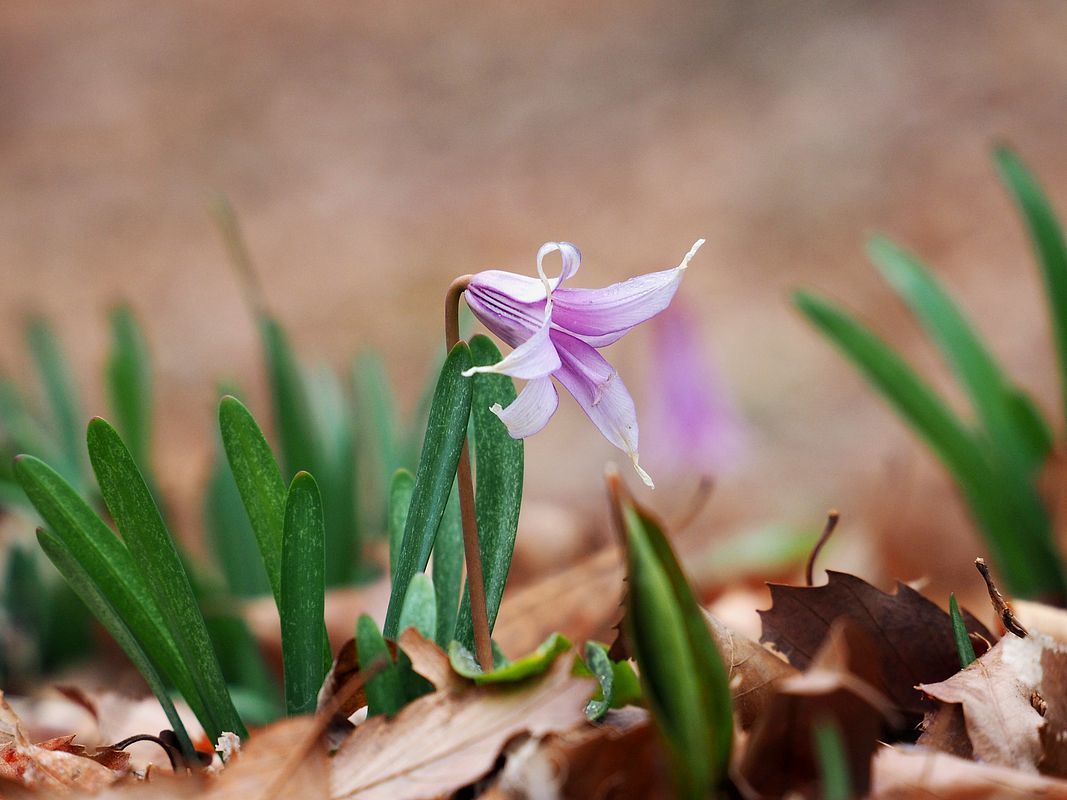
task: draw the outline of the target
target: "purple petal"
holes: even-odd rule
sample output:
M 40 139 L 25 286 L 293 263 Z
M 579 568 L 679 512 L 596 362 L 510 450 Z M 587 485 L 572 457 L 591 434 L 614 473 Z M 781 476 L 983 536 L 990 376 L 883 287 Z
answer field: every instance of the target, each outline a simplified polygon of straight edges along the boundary
M 595 347 L 603 347 L 615 342 L 633 327 L 653 317 L 668 306 L 675 293 L 690 260 L 705 240 L 699 240 L 676 268 L 639 276 L 601 289 L 584 289 L 562 288 L 553 293 L 553 324 Z
M 573 396 L 599 430 L 613 445 L 626 452 L 644 482 L 652 487 L 652 481 L 638 463 L 638 428 L 634 403 L 624 383 L 614 368 L 590 345 L 559 330 L 553 330 L 550 334 L 563 365 L 553 374 Z
M 550 337 L 551 315 L 547 314 L 540 328 L 500 361 L 491 365 L 474 367 L 463 372 L 463 377 L 469 377 L 477 373 L 485 373 L 502 374 L 521 379 L 530 380 L 545 377 L 561 367 L 560 358 Z
M 514 438 L 519 439 L 534 435 L 544 428 L 558 407 L 558 394 L 549 376 L 529 381 L 514 401 L 504 409 L 498 404 L 493 405 L 490 410 L 504 423 L 510 435 Z
M 512 347 L 516 347 L 531 337 L 544 323 L 546 302 L 544 285 L 539 279 L 493 270 L 474 275 L 464 294 L 468 306 L 477 319 L 489 330 Z

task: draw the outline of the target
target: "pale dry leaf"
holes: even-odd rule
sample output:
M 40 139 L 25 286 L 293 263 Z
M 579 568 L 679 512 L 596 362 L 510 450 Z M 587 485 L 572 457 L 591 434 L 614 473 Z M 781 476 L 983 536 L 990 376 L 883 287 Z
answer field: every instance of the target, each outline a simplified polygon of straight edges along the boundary
M 1040 772 L 1059 777 L 1067 777 L 1067 644 L 1042 635 L 1041 680 L 1039 691 L 1043 705 L 1044 724 L 1039 731 L 1043 753 L 1039 766 Z
M 710 612 L 704 611 L 710 631 L 727 669 L 735 713 L 742 728 L 748 730 L 763 713 L 774 694 L 779 680 L 798 674 L 797 670 L 782 659 L 759 644 L 735 632 Z
M 270 798 L 297 797 L 313 800 L 328 798 L 328 770 L 325 749 L 320 746 L 313 749 L 289 775 L 284 773 L 292 768 L 286 757 L 293 749 L 301 746 L 317 724 L 313 716 L 301 716 L 280 721 L 260 730 L 241 746 L 240 753 L 219 773 L 203 796 L 208 800 L 256 800 Z M 284 774 L 284 784 L 278 782 Z
M 1040 691 L 1042 643 L 1036 638 L 1007 636 L 976 661 L 946 680 L 918 687 L 928 696 L 944 704 L 957 704 L 962 707 L 965 728 L 975 757 L 984 762 L 1036 773 L 1042 752 L 1039 730 L 1045 722 L 1034 706 L 1031 696 Z M 958 750 L 958 746 L 948 744 L 940 738 L 949 727 L 936 720 L 936 715 L 951 713 L 943 705 L 928 722 L 920 743 L 939 749 Z
M 592 680 L 571 675 L 573 657 L 560 657 L 544 675 L 509 686 L 473 686 L 462 692 L 435 692 L 411 702 L 393 718 L 375 717 L 357 728 L 331 760 L 331 797 L 335 800 L 354 798 L 402 800 L 446 795 L 483 777 L 491 768 L 506 743 L 522 733 L 537 737 L 587 724 L 583 709 L 594 687 Z
M 413 626 L 402 632 L 399 638 L 399 646 L 410 660 L 414 671 L 427 679 L 438 691 L 463 691 L 469 687 L 469 681 L 458 675 L 452 667 L 448 655 L 434 642 L 423 637 Z
M 910 800 L 921 797 L 937 798 L 941 800 L 1006 800 L 1010 798 L 1042 798 L 1046 800 L 1067 800 L 1067 782 L 1001 766 L 976 762 L 922 747 L 897 746 L 880 748 L 873 759 L 870 798 L 874 800 Z
M 1058 608 L 1037 602 L 1013 599 L 1012 604 L 1017 617 L 1030 632 L 1038 632 L 1060 642 L 1067 643 L 1067 610 Z

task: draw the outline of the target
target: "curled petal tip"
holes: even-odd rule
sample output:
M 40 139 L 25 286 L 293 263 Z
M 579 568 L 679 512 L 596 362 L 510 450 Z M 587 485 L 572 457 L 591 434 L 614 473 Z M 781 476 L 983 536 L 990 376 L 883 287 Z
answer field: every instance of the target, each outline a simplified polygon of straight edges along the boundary
M 654 482 L 648 473 L 642 468 L 640 466 L 638 462 L 638 455 L 634 452 L 631 456 L 632 464 L 642 481 L 651 489 L 655 488 Z
M 705 243 L 705 239 L 702 238 L 697 240 L 684 257 L 679 265 L 678 269 L 686 269 L 690 262 L 697 252 Z

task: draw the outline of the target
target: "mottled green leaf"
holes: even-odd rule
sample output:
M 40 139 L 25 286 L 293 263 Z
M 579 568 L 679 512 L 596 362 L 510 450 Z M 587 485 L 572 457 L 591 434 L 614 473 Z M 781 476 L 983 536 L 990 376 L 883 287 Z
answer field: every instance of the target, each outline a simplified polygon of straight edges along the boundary
M 513 661 L 500 663 L 499 653 L 494 652 L 495 668 L 490 672 L 483 672 L 474 655 L 456 640 L 451 643 L 448 650 L 450 660 L 454 671 L 478 684 L 503 683 L 511 683 L 544 673 L 550 667 L 557 657 L 571 649 L 571 642 L 559 633 L 553 633 L 531 653 Z

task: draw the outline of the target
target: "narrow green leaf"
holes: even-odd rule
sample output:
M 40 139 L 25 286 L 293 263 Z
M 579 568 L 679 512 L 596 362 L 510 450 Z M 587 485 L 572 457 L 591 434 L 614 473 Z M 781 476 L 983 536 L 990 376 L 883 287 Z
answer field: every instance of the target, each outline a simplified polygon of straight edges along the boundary
M 869 243 L 868 252 L 887 280 L 904 300 L 936 343 L 969 396 L 982 424 L 995 445 L 1010 461 L 1014 467 L 1029 472 L 1041 464 L 1048 452 L 1040 453 L 1037 460 L 1032 460 L 1031 432 L 1019 428 L 1023 421 L 1011 407 L 1012 385 L 960 309 L 923 265 L 885 238 L 877 237 Z
M 232 473 L 256 538 L 269 582 L 277 604 L 281 606 L 281 578 L 282 536 L 287 490 L 274 455 L 261 430 L 249 410 L 234 397 L 228 396 L 222 399 L 219 408 L 219 423 L 222 440 Z
M 325 533 L 322 504 L 318 488 L 313 477 L 308 472 L 298 472 L 288 491 L 284 523 L 280 612 L 287 712 L 292 715 L 314 712 L 318 693 L 325 675 L 321 655 L 325 592 Z
M 229 603 L 220 609 L 210 604 L 205 613 L 205 620 L 214 648 L 218 654 L 223 674 L 229 687 L 234 704 L 243 720 L 252 725 L 260 726 L 272 722 L 283 713 L 280 690 L 260 650 L 259 644 L 238 609 L 231 611 Z
M 37 536 L 41 547 L 60 573 L 125 653 L 144 678 L 150 689 L 159 701 L 176 736 L 181 750 L 191 763 L 195 763 L 195 751 L 182 721 L 167 691 L 164 679 L 134 633 L 127 624 L 127 617 L 111 603 L 108 595 L 83 567 L 59 537 L 43 529 L 39 529 Z
M 66 480 L 50 467 L 32 456 L 21 456 L 16 459 L 15 470 L 17 479 L 42 518 L 88 575 L 153 660 L 184 697 L 198 719 L 208 720 L 208 712 L 194 682 L 189 665 L 183 658 L 155 600 L 126 546 L 97 515 Z
M 462 377 L 462 372 L 471 366 L 471 351 L 462 341 L 452 349 L 442 369 L 431 408 L 400 554 L 397 562 L 384 629 L 385 637 L 394 638 L 398 635 L 399 617 L 408 585 L 416 572 L 425 570 L 456 473 L 458 460 L 466 435 L 471 406 L 472 380 Z
M 623 628 L 630 651 L 638 663 L 644 696 L 672 761 L 678 797 L 701 798 L 709 797 L 725 776 L 731 750 L 733 721 L 727 672 L 709 632 L 701 610 L 664 535 L 652 519 L 628 503 L 620 509 L 627 551 L 628 593 Z
M 506 408 L 517 396 L 512 380 L 505 375 L 477 374 L 473 377 L 474 385 L 471 416 L 474 429 L 474 451 L 477 480 L 476 489 L 476 513 L 485 582 L 487 614 L 491 632 L 495 624 L 514 551 L 522 493 L 524 464 L 522 439 L 512 439 L 501 420 L 489 410 L 496 404 Z M 470 345 L 474 364 L 479 366 L 497 363 L 501 358 L 500 351 L 488 337 L 479 335 L 472 338 Z M 469 649 L 474 648 L 472 623 L 469 598 L 464 596 L 455 637 Z
M 813 731 L 815 748 L 822 785 L 822 799 L 827 800 L 849 800 L 855 796 L 852 787 L 851 777 L 841 730 L 833 720 L 827 719 L 816 724 Z
M 101 418 L 94 418 L 89 425 L 87 438 L 90 460 L 106 504 L 122 535 L 137 568 L 157 599 L 168 629 L 192 675 L 194 683 L 208 713 L 205 729 L 212 741 L 227 730 L 243 737 L 248 734 L 233 706 L 193 590 L 174 543 L 164 523 L 153 498 L 129 451 L 113 427 Z
M 1042 464 L 1055 445 L 1055 437 L 1050 425 L 1033 400 L 1025 391 L 1015 387 L 1009 387 L 1005 392 L 1005 403 L 1009 413 L 1013 417 L 1018 436 L 1019 447 L 1023 448 L 1026 460 L 1034 464 Z
M 463 534 L 457 487 L 454 483 L 440 524 L 432 553 L 432 565 L 433 585 L 436 596 L 436 630 L 433 637 L 439 646 L 446 649 L 454 637 L 459 610 L 461 588 L 463 583 L 464 557 Z
M 33 455 L 43 459 L 53 458 L 56 454 L 55 447 L 48 435 L 36 418 L 30 413 L 20 392 L 15 384 L 9 378 L 0 378 L 0 429 L 8 443 L 13 446 L 15 452 Z
M 44 319 L 37 319 L 30 322 L 27 333 L 29 347 L 35 363 L 52 417 L 62 456 L 62 474 L 77 487 L 82 488 L 86 483 L 84 450 L 81 436 L 81 425 L 82 415 L 78 397 L 68 365 L 53 331 Z
M 1016 154 L 1007 147 L 997 147 L 994 155 L 1002 180 L 1013 196 L 1025 222 L 1042 274 L 1049 304 L 1060 375 L 1061 393 L 1064 399 L 1064 414 L 1067 419 L 1067 247 L 1059 221 L 1038 181 Z
M 146 337 L 129 307 L 120 306 L 111 313 L 112 346 L 107 365 L 107 383 L 110 405 L 118 428 L 143 473 L 148 474 L 150 470 L 152 415 L 152 391 L 149 352 Z
M 451 664 L 454 671 L 480 685 L 494 683 L 511 683 L 542 674 L 550 667 L 557 657 L 571 649 L 571 642 L 560 633 L 553 633 L 531 653 L 513 661 L 500 660 L 500 653 L 494 652 L 494 669 L 489 672 L 483 672 L 475 656 L 458 641 L 453 641 L 450 645 L 448 651 Z
M 367 508 L 368 518 L 374 520 L 371 530 L 386 530 L 388 526 L 387 500 L 389 487 L 396 470 L 404 466 L 398 421 L 395 409 L 397 405 L 381 356 L 369 351 L 358 358 L 352 367 L 352 382 L 359 412 L 357 419 L 357 436 L 361 456 L 369 456 L 369 463 L 361 471 L 366 489 L 359 497 Z
M 260 317 L 261 334 L 268 368 L 268 375 L 273 411 L 274 424 L 280 441 L 281 459 L 287 474 L 294 474 L 300 470 L 315 470 L 319 465 L 316 431 L 313 426 L 311 407 L 300 368 L 283 329 L 277 321 L 265 314 Z
M 949 605 L 954 639 L 959 656 L 961 668 L 965 668 L 977 659 L 964 621 L 954 594 L 950 592 Z
M 399 469 L 393 476 L 390 488 L 388 510 L 388 533 L 390 564 L 390 574 L 395 581 L 396 567 L 400 554 L 402 544 L 415 481 L 414 477 L 407 469 Z
M 401 675 L 389 652 L 388 646 L 372 618 L 363 613 L 357 621 L 356 632 L 356 646 L 360 664 L 370 664 L 376 659 L 382 657 L 388 660 L 389 665 L 370 680 L 365 687 L 368 704 L 368 717 L 384 714 L 390 717 L 401 709 L 406 701 L 406 694 L 401 681 Z

